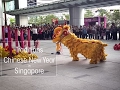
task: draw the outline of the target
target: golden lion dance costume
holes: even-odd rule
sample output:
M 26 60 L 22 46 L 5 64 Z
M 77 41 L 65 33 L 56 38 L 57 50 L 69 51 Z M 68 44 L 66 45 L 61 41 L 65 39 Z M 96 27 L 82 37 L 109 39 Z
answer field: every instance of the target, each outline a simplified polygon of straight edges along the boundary
M 67 47 L 69 48 L 71 55 L 72 58 L 73 56 L 73 61 L 78 61 L 79 59 L 77 55 L 79 54 L 77 53 L 81 53 L 85 58 L 90 59 L 91 59 L 90 62 L 90 64 L 97 64 L 98 62 L 106 60 L 106 56 L 107 56 L 104 51 L 104 47 L 108 45 L 99 40 L 95 40 L 85 39 L 77 38 L 77 36 L 69 31 L 70 29 L 71 28 L 67 25 L 66 24 L 63 28 L 61 27 L 57 27 L 54 29 L 53 40 L 54 43 L 58 43 L 62 43 Z M 57 48 L 59 48 L 59 44 L 57 46 Z

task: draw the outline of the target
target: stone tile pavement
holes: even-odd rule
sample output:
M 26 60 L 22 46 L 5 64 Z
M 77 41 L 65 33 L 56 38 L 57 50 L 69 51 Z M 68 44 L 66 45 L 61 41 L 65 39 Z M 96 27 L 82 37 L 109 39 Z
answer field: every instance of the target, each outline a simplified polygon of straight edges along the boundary
M 66 47 L 62 46 L 62 54 L 60 55 L 51 54 L 51 53 L 55 53 L 55 44 L 51 42 L 53 41 L 48 40 L 44 41 L 40 41 L 40 46 L 38 47 L 43 49 L 43 53 L 35 52 L 39 57 L 39 58 L 44 57 L 51 58 L 55 58 L 55 60 L 53 64 L 52 61 L 48 63 L 41 62 L 41 63 L 16 63 L 9 63 L 5 64 L 4 61 L 4 59 L 0 59 L 0 68 L 1 66 L 0 75 L 0 90 L 120 90 L 120 51 L 114 51 L 113 49 L 113 45 L 116 43 L 120 43 L 120 41 L 114 41 L 112 40 L 108 41 L 104 40 L 102 41 L 108 44 L 108 45 L 105 49 L 106 53 L 108 54 L 107 59 L 105 62 L 97 64 L 89 64 L 89 60 L 87 60 L 81 55 L 79 55 L 80 59 L 80 61 L 72 61 L 72 59 L 70 56 L 69 51 Z M 38 73 L 34 73 L 31 75 L 24 75 L 23 73 L 16 75 L 15 73 L 15 69 L 16 67 L 24 69 L 44 69 L 44 74 Z M 14 48 L 14 44 L 13 42 L 13 46 Z M 32 46 L 33 48 L 33 44 L 32 42 Z M 38 61 L 40 60 L 35 60 Z

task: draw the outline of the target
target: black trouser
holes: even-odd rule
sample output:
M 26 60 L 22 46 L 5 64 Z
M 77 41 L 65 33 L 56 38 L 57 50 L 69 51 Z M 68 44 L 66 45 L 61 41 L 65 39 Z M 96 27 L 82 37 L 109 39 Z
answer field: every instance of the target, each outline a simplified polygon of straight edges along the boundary
M 78 37 L 79 34 L 76 32 L 75 31 L 75 35 Z
M 18 39 L 20 47 L 21 47 L 21 38 L 22 37 L 18 36 Z
M 43 36 L 44 33 L 41 34 L 41 38 L 43 41 L 44 38 L 44 34 Z
M 111 32 L 110 39 L 113 39 L 113 32 Z
M 82 32 L 79 32 L 79 38 L 82 38 Z
M 120 30 L 119 32 L 119 41 L 120 39 Z
M 76 36 L 79 38 L 79 34 L 77 32 Z
M 33 34 L 33 37 L 32 35 L 34 42 L 34 47 L 35 45 L 36 40 L 38 40 L 38 34 Z
M 117 32 L 113 32 L 113 40 L 117 40 Z
M 38 34 L 38 39 L 41 40 L 42 38 L 42 34 Z
M 102 32 L 99 33 L 101 38 L 102 35 Z
M 91 34 L 89 34 L 89 39 L 92 39 L 93 37 L 93 35 Z
M 110 32 L 106 32 L 106 40 L 109 40 L 110 38 Z
M 44 38 L 42 38 L 44 41 L 45 37 L 45 32 L 42 32 L 42 37 Z
M 48 39 L 49 37 L 49 33 L 46 33 L 45 38 Z
M 85 38 L 87 38 L 87 34 L 83 34 L 82 36 L 83 40 Z

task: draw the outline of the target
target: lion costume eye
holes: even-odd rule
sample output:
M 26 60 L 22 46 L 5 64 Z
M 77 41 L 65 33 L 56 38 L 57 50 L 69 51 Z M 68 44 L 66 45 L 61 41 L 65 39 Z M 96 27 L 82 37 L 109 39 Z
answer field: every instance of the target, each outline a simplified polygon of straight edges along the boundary
M 65 36 L 69 34 L 67 33 L 69 32 L 65 31 L 63 33 Z

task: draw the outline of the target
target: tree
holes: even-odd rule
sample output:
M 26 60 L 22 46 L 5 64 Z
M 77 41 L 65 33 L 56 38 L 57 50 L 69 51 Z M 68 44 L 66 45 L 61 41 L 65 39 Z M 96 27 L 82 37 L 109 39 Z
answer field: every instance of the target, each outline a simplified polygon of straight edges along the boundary
M 50 14 L 46 16 L 45 17 L 44 19 L 46 23 L 50 23 L 51 24 L 52 23 L 52 19 L 58 19 L 58 17 L 52 14 Z
M 64 17 L 62 16 L 61 15 L 60 20 L 64 20 Z
M 34 16 L 30 17 L 30 19 L 28 21 L 29 24 L 35 24 L 35 16 Z
M 38 23 L 40 24 L 44 24 L 45 22 L 44 18 L 46 17 L 44 16 L 38 16 Z
M 34 17 L 36 16 L 30 17 L 29 22 L 29 24 L 39 24 L 50 23 L 51 24 L 52 23 L 52 19 L 58 19 L 58 17 L 52 14 L 50 14 L 46 15 L 38 16 Z
M 104 17 L 104 16 L 108 16 L 108 14 L 107 10 L 103 9 L 98 9 L 97 11 L 99 14 L 99 16 Z
M 111 12 L 104 9 L 98 9 L 97 12 L 98 12 L 98 16 L 105 17 L 107 18 L 107 22 L 109 22 L 113 21 L 112 17 L 112 13 Z
M 118 10 L 113 10 L 113 12 L 111 16 L 112 20 L 112 22 L 116 24 L 117 25 L 119 25 L 120 23 L 120 11 Z
M 86 10 L 86 11 L 84 15 L 85 18 L 93 17 L 94 16 L 91 10 Z
M 119 20 L 120 20 L 120 11 L 118 10 L 114 10 L 112 14 L 112 19 L 116 21 Z
M 68 20 L 70 19 L 70 15 L 68 14 L 63 14 L 63 15 L 67 21 Z
M 15 24 L 15 18 L 10 18 L 10 25 Z

